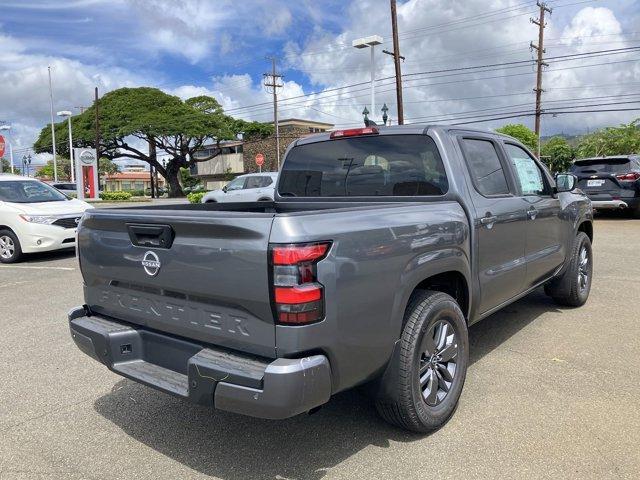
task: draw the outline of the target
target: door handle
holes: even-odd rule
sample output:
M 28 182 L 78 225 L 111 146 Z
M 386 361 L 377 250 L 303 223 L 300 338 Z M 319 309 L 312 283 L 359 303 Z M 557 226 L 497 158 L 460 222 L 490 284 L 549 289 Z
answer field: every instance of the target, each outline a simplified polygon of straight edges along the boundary
M 526 212 L 529 219 L 534 220 L 537 216 L 538 212 L 537 209 L 533 208 L 532 208 Z
M 490 229 L 492 228 L 494 223 L 495 223 L 499 217 L 491 215 L 488 211 L 485 216 L 480 219 L 480 223 Z

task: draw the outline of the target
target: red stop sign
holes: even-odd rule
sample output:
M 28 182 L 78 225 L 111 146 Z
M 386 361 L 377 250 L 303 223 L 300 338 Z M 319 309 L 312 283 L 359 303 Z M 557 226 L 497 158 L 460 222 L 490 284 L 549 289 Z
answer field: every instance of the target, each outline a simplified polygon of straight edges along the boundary
M 264 156 L 262 153 L 258 153 L 255 157 L 255 162 L 257 166 L 262 166 L 264 163 Z
M 5 152 L 5 140 L 3 136 L 1 134 L 0 137 L 0 157 L 3 157 Z

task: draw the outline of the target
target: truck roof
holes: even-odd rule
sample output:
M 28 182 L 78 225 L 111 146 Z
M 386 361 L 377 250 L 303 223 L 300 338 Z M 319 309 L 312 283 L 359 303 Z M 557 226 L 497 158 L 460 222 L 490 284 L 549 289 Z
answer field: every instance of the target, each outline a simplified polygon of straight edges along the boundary
M 398 134 L 423 134 L 427 129 L 434 128 L 439 128 L 447 130 L 455 129 L 499 136 L 506 138 L 514 138 L 489 129 L 484 129 L 476 127 L 450 125 L 444 124 L 409 124 L 407 125 L 397 125 L 389 126 L 381 125 L 375 126 L 381 135 Z M 296 141 L 295 145 L 301 145 L 329 140 L 332 132 L 338 130 L 345 130 L 343 129 L 335 129 L 332 131 L 322 132 L 317 134 L 311 135 L 301 138 Z

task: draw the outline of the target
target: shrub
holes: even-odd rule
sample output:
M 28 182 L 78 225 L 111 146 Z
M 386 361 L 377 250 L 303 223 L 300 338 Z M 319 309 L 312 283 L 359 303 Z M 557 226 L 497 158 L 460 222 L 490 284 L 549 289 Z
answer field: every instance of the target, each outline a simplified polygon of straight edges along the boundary
M 115 192 L 101 192 L 99 197 L 103 200 L 108 201 L 125 201 L 131 199 L 132 196 L 130 192 L 120 191 Z
M 190 203 L 194 204 L 199 203 L 201 203 L 202 199 L 204 196 L 206 192 L 203 191 L 201 192 L 188 193 L 187 197 Z
M 143 190 L 130 190 L 132 191 L 128 191 L 132 196 L 136 197 L 140 197 L 145 196 L 145 191 Z

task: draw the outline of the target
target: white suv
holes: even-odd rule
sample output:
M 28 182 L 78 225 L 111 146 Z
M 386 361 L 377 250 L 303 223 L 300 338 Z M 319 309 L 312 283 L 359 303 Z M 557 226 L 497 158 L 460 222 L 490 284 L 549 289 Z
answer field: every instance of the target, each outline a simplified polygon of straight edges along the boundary
M 93 208 L 88 203 L 75 199 L 70 199 L 55 188 L 35 179 L 13 175 L 0 175 L 0 263 L 12 263 L 20 260 L 22 254 L 75 247 L 75 236 L 77 225 L 86 209 Z
M 202 197 L 202 203 L 225 202 L 245 202 L 268 201 L 273 201 L 276 181 L 278 176 L 278 172 L 266 172 L 241 175 L 236 178 L 221 189 L 209 192 Z

